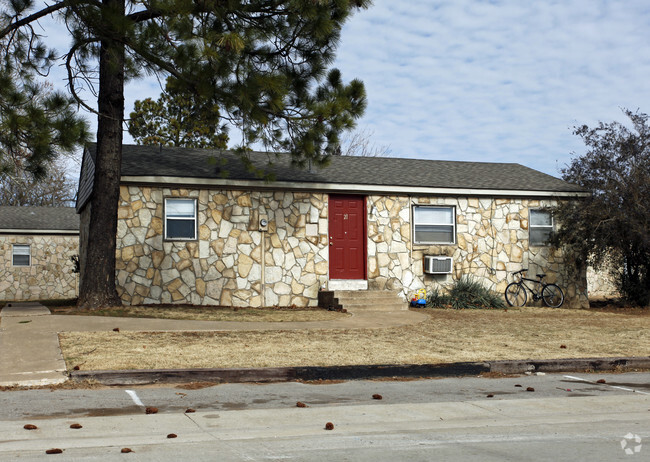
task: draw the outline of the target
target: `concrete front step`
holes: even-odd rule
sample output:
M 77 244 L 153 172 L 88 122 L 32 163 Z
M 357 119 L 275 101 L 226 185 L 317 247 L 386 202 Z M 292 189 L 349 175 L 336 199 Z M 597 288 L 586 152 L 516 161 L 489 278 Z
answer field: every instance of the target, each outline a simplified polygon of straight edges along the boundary
M 394 292 L 378 290 L 361 290 L 359 291 L 335 291 L 334 295 L 342 306 L 349 311 L 397 311 L 408 310 L 408 304 L 403 300 Z
M 372 303 L 360 304 L 352 304 L 341 302 L 341 303 L 345 309 L 351 312 L 368 311 L 375 311 L 388 312 L 403 311 L 408 310 L 408 306 L 405 301 L 398 304 Z
M 337 297 L 343 298 L 351 300 L 358 299 L 363 299 L 365 300 L 370 299 L 377 300 L 384 299 L 388 299 L 397 301 L 401 300 L 397 292 L 393 292 L 388 290 L 335 290 L 334 292 Z

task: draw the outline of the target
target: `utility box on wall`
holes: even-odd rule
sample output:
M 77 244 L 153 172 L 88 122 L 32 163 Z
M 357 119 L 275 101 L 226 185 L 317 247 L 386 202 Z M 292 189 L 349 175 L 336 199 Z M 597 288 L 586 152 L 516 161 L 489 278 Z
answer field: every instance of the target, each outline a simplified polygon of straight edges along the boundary
M 430 256 L 426 255 L 428 256 L 424 256 L 424 274 L 451 274 L 452 272 L 453 261 L 452 257 L 434 256 Z
M 259 220 L 259 231 L 262 232 L 268 231 L 268 217 L 264 216 L 261 216 Z

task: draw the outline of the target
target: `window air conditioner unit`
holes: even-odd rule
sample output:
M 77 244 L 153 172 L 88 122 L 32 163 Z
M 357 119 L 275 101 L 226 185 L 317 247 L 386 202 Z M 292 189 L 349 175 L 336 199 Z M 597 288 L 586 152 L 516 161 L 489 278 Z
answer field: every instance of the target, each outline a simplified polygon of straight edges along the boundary
M 452 274 L 452 265 L 453 261 L 452 257 L 430 256 L 424 256 L 424 273 L 429 274 Z

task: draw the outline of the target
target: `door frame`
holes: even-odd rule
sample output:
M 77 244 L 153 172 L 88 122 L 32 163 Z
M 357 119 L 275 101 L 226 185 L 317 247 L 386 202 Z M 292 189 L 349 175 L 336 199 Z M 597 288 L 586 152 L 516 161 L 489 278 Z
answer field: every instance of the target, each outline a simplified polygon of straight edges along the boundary
M 361 222 L 363 243 L 362 248 L 363 260 L 362 265 L 363 279 L 342 279 L 340 280 L 353 281 L 361 280 L 368 281 L 368 243 L 367 226 L 368 222 L 367 213 L 367 196 L 360 194 L 349 193 L 347 194 L 330 193 L 328 196 L 328 247 L 330 247 L 329 243 L 331 238 L 330 229 L 331 212 L 330 202 L 332 198 L 356 198 L 360 200 L 362 204 L 362 208 L 361 212 L 362 216 Z M 331 270 L 332 252 L 329 252 L 328 263 L 328 280 L 339 280 L 341 279 L 332 278 Z

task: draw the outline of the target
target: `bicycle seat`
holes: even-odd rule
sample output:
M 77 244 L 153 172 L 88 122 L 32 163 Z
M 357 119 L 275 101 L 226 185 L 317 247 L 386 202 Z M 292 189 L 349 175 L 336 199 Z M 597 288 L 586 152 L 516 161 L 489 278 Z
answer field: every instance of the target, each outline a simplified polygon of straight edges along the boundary
M 545 277 L 547 275 L 545 274 L 537 274 L 537 277 L 541 279 Z

